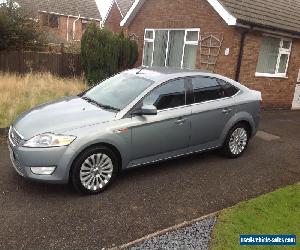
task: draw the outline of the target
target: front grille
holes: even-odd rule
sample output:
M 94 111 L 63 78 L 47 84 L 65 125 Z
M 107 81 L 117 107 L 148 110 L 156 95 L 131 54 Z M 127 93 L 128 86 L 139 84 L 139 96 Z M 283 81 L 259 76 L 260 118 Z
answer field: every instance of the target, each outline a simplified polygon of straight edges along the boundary
M 24 170 L 21 165 L 19 161 L 15 158 L 13 150 L 9 145 L 8 149 L 9 147 L 10 157 L 11 161 L 14 168 L 19 175 L 24 176 Z
M 22 140 L 22 138 L 18 132 L 12 127 L 11 128 L 9 132 L 9 138 L 11 142 L 13 145 L 14 146 L 19 146 Z

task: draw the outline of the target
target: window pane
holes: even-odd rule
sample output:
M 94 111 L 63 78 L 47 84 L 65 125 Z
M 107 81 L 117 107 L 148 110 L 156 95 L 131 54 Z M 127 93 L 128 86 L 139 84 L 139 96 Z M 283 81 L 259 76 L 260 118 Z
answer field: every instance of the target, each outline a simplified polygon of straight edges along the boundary
M 227 82 L 220 79 L 218 79 L 218 82 L 223 88 L 224 93 L 224 97 L 231 97 L 235 95 L 239 90 L 238 88 L 234 86 Z
M 279 63 L 278 73 L 286 73 L 286 69 L 288 60 L 288 55 L 286 54 L 282 54 L 280 58 L 280 65 Z
M 183 65 L 184 68 L 193 69 L 195 68 L 196 60 L 197 50 L 198 46 L 194 45 L 185 45 L 185 51 Z
M 154 55 L 153 62 L 153 66 L 165 66 L 166 51 L 168 39 L 168 31 L 162 30 L 157 30 L 159 31 L 155 31 Z
M 125 107 L 130 103 L 139 95 L 149 87 L 153 82 L 153 81 L 140 77 L 137 75 L 133 75 L 125 73 L 122 73 L 109 78 L 98 85 L 87 91 L 84 95 L 84 97 L 87 97 L 98 102 L 105 105 L 109 105 L 116 108 L 121 109 Z
M 285 49 L 290 49 L 291 43 L 291 41 L 283 41 L 283 45 L 282 48 Z
M 151 66 L 152 60 L 153 47 L 153 43 L 151 42 L 145 42 L 144 50 L 144 54 L 143 65 L 146 66 Z
M 58 27 L 59 23 L 58 22 L 58 16 L 56 15 L 50 15 L 49 18 L 49 26 L 53 28 Z
M 82 23 L 82 32 L 83 32 L 87 29 L 88 23 Z
M 277 63 L 278 54 L 279 54 L 280 43 L 281 39 L 277 38 L 269 37 L 263 37 L 261 46 L 260 51 L 258 63 L 256 71 L 260 73 L 266 73 L 275 74 L 276 67 Z
M 49 19 L 49 14 L 42 14 L 42 19 L 41 17 L 42 21 L 42 25 L 44 26 L 48 26 L 49 22 L 48 23 Z
M 181 30 L 179 31 L 170 31 L 169 51 L 168 55 L 168 59 L 167 66 L 174 67 L 181 67 L 181 63 L 183 50 L 184 41 L 185 31 Z
M 186 41 L 198 41 L 198 31 L 187 31 L 187 34 Z
M 161 110 L 185 105 L 185 88 L 184 79 L 180 79 L 168 83 L 154 90 L 145 98 L 143 102 L 144 104 L 148 104 L 156 106 L 158 110 Z
M 153 31 L 146 31 L 145 34 L 145 38 L 152 39 L 153 39 Z
M 192 83 L 194 88 L 194 102 L 197 103 L 213 100 L 219 99 L 223 97 L 223 94 L 222 87 L 218 84 L 217 79 L 213 78 L 199 77 L 192 79 Z

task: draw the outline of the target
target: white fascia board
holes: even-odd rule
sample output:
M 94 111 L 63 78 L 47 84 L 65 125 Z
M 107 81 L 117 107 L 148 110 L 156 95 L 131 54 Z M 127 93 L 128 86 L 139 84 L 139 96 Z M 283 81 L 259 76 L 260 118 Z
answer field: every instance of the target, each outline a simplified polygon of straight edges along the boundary
M 123 26 L 128 26 L 135 16 L 144 3 L 146 1 L 144 0 L 135 0 L 135 1 L 128 12 L 125 16 L 123 20 L 121 21 L 120 26 L 125 27 Z
M 105 24 L 107 19 L 109 16 L 112 9 L 113 5 L 115 2 L 114 0 L 113 1 L 112 0 L 109 8 L 107 12 L 105 18 L 104 16 L 103 23 Z
M 217 0 L 207 0 L 212 7 L 213 7 L 228 25 L 233 26 L 237 24 L 237 19 L 226 10 L 221 3 Z

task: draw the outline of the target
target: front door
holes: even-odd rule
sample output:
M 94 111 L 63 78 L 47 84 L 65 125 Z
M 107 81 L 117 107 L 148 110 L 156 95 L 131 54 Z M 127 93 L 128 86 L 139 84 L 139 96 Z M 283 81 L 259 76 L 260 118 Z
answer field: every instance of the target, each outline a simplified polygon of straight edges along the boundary
M 292 105 L 292 109 L 296 109 L 294 110 L 298 109 L 296 110 L 300 109 L 300 71 L 299 73 L 299 82 L 296 84 L 294 97 Z
M 165 158 L 176 152 L 180 153 L 184 153 L 189 145 L 190 123 L 191 107 L 186 107 L 186 84 L 185 79 L 178 79 L 167 83 L 153 90 L 143 101 L 144 105 L 150 104 L 156 106 L 158 110 L 158 114 L 153 116 L 136 116 L 132 117 L 132 124 L 134 124 L 132 128 L 132 148 L 133 154 L 131 159 L 135 161 L 133 165 L 142 164 L 147 157 L 150 162 L 160 157 Z

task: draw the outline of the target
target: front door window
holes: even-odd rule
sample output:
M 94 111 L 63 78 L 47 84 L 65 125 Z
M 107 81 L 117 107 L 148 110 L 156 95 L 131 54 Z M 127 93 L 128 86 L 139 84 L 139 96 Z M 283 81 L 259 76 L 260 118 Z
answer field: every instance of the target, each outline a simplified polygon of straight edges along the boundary
M 163 85 L 154 90 L 144 99 L 143 103 L 147 105 L 148 104 L 156 106 L 157 110 L 162 110 L 171 108 L 175 108 L 180 106 L 184 106 L 186 102 L 185 80 L 183 79 L 180 79 L 173 81 Z

